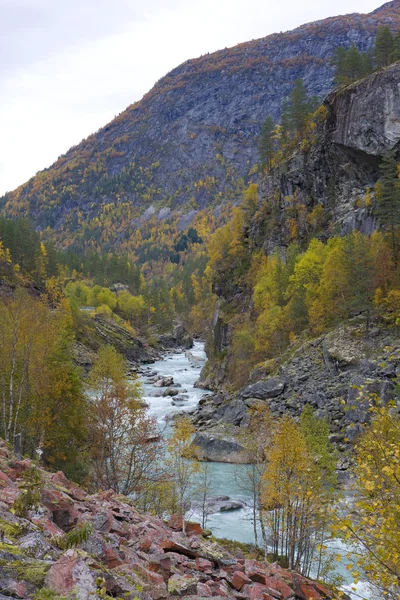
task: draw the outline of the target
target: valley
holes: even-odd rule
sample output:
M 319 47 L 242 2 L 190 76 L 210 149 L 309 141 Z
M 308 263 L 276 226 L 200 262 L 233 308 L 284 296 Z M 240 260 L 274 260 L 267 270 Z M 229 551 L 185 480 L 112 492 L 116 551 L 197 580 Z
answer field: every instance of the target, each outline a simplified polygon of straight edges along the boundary
M 164 77 L 140 100 L 56 160 L 54 164 L 0 199 L 0 600 L 48 600 L 209 598 L 247 600 L 398 600 L 400 573 L 400 416 L 400 0 L 393 0 L 370 13 L 333 17 L 186 61 Z

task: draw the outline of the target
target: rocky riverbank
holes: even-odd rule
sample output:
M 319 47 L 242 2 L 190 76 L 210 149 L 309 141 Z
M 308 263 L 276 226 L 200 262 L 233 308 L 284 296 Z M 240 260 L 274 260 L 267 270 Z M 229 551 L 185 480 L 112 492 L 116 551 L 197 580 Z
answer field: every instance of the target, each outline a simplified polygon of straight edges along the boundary
M 371 329 L 369 340 L 365 339 L 364 317 L 358 317 L 324 335 L 290 348 L 283 357 L 259 365 L 254 369 L 246 386 L 235 394 L 224 391 L 203 397 L 192 418 L 198 431 L 195 442 L 201 449 L 205 460 L 221 460 L 225 462 L 236 462 L 240 449 L 236 438 L 248 424 L 252 406 L 260 402 L 266 403 L 276 418 L 288 413 L 298 418 L 306 405 L 310 403 L 319 418 L 327 418 L 331 429 L 331 439 L 342 453 L 343 458 L 339 466 L 345 470 L 347 464 L 346 451 L 361 429 L 362 424 L 368 421 L 368 408 L 371 401 L 376 400 L 386 402 L 393 397 L 400 368 L 400 344 L 397 327 L 389 329 L 381 322 Z M 246 459 L 241 455 L 240 463 Z
M 0 441 L 0 600 L 39 598 L 88 600 L 108 596 L 142 600 L 182 598 L 228 598 L 240 600 L 319 600 L 336 598 L 335 594 L 323 585 L 303 577 L 295 572 L 283 569 L 276 564 L 261 563 L 238 554 L 234 556 L 221 546 L 206 539 L 199 524 L 189 522 L 185 535 L 179 528 L 179 519 L 171 519 L 170 526 L 157 517 L 139 513 L 130 499 L 118 495 L 111 490 L 91 495 L 68 480 L 62 472 L 50 473 L 41 470 L 34 490 L 40 494 L 35 509 L 27 509 L 24 516 L 16 516 L 14 502 L 26 494 L 26 474 L 33 466 L 29 460 L 16 460 L 5 443 Z

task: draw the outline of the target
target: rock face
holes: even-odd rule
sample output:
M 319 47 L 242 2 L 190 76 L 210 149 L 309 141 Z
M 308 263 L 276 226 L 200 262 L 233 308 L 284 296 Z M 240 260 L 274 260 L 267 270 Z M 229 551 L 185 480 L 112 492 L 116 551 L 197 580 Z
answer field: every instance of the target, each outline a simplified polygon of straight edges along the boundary
M 326 101 L 331 107 L 330 119 L 328 123 L 331 133 L 333 142 L 353 151 L 362 152 L 369 156 L 379 157 L 387 150 L 397 145 L 400 139 L 400 64 L 395 64 L 378 73 L 372 75 L 360 83 L 354 84 L 328 97 Z
M 397 0 L 368 15 L 353 14 L 308 24 L 289 32 L 269 36 L 187 61 L 162 78 L 142 100 L 129 107 L 108 125 L 67 152 L 48 170 L 4 198 L 5 214 L 30 216 L 40 227 L 53 227 L 63 239 L 72 237 L 77 226 L 76 214 L 78 209 L 85 214 L 86 239 L 99 227 L 95 220 L 106 205 L 114 204 L 126 217 L 124 225 L 116 229 L 115 238 L 106 242 L 116 244 L 129 240 L 130 234 L 153 218 L 162 223 L 172 218 L 180 230 L 187 228 L 200 210 L 217 199 L 220 191 L 234 198 L 242 195 L 237 188 L 237 178 L 249 179 L 249 171 L 258 160 L 257 140 L 267 114 L 278 120 L 284 99 L 288 97 L 296 79 L 303 78 L 309 93 L 323 99 L 332 88 L 334 71 L 329 60 L 338 46 L 348 47 L 354 43 L 363 51 L 372 47 L 379 24 L 388 24 L 396 29 L 400 20 L 400 6 Z M 123 197 L 125 205 L 116 201 L 119 196 Z M 187 205 L 194 200 L 198 208 Z
M 139 513 L 128 498 L 116 495 L 112 490 L 89 496 L 84 490 L 76 487 L 61 472 L 53 474 L 42 472 L 41 498 L 46 501 L 36 511 L 28 511 L 25 518 L 15 516 L 11 510 L 15 499 L 20 492 L 17 485 L 22 471 L 31 466 L 30 461 L 15 461 L 5 443 L 0 439 L 0 519 L 0 526 L 6 525 L 0 546 L 0 572 L 1 598 L 32 598 L 36 591 L 81 600 L 121 597 L 131 600 L 172 600 L 178 597 L 198 599 L 202 598 L 256 600 L 287 598 L 293 600 L 309 598 L 335 599 L 335 594 L 318 583 L 278 566 L 253 560 L 234 557 L 220 545 L 206 540 L 199 524 L 188 523 L 186 536 L 179 530 L 183 527 L 179 520 L 171 520 L 172 528 L 156 517 Z M 65 520 L 76 525 L 89 524 L 88 538 L 70 549 L 61 550 L 66 533 L 53 522 L 57 506 L 62 505 L 71 517 Z M 236 508 L 227 502 L 223 505 L 227 510 Z M 37 553 L 32 554 L 32 548 L 37 548 Z

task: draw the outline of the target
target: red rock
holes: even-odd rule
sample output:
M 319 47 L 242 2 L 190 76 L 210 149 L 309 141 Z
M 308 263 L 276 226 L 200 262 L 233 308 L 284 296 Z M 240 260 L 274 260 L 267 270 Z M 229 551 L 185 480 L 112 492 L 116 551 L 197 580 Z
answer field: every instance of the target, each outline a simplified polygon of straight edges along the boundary
M 45 585 L 60 595 L 70 594 L 77 589 L 79 590 L 79 598 L 84 598 L 95 597 L 97 590 L 94 578 L 83 558 L 79 556 L 77 552 L 71 549 L 65 552 L 51 567 L 46 576 Z
M 285 600 L 293 596 L 294 592 L 285 582 L 277 577 L 268 577 L 268 575 L 265 579 L 265 584 L 273 590 L 278 590 L 279 594 L 278 598 L 282 598 Z
M 84 501 L 87 497 L 87 493 L 83 490 L 80 488 L 76 487 L 72 487 L 69 491 L 69 495 L 74 499 L 78 501 Z
M 0 447 L 0 457 L 7 458 L 11 457 L 10 456 L 10 452 L 7 449 L 6 447 Z
M 158 573 L 166 583 L 171 575 L 171 560 L 170 556 L 164 555 L 160 555 L 162 556 L 149 558 L 149 562 L 147 564 L 149 570 L 153 572 Z
M 27 595 L 27 591 L 25 582 L 21 582 L 13 581 L 8 584 L 7 591 L 9 593 L 20 598 L 25 598 Z
M 104 500 L 110 500 L 116 494 L 114 490 L 110 489 L 109 490 L 101 492 L 99 495 L 100 498 Z
M 269 592 L 268 588 L 265 586 L 258 583 L 255 583 L 251 585 L 245 585 L 243 589 L 243 591 L 247 593 L 249 600 L 264 600 L 263 596 L 265 592 L 267 595 Z
M 0 471 L 0 486 L 5 487 L 15 487 L 15 484 L 5 472 Z
M 16 470 L 11 468 L 9 469 L 8 469 L 7 473 L 10 479 L 14 482 L 15 482 L 18 476 L 18 474 Z
M 243 573 L 239 571 L 235 571 L 233 575 L 232 581 L 232 585 L 236 590 L 240 591 L 243 587 L 246 584 L 250 584 L 252 583 L 249 577 L 248 577 Z
M 29 519 L 43 531 L 55 536 L 60 535 L 60 536 L 64 535 L 64 531 L 61 529 L 54 523 L 46 517 L 42 517 L 34 516 Z
M 173 514 L 170 518 L 168 522 L 168 526 L 172 529 L 174 529 L 180 531 L 183 529 L 183 523 L 182 516 L 179 514 Z
M 186 522 L 185 525 L 185 532 L 187 536 L 197 535 L 201 536 L 203 531 L 201 526 L 199 523 L 193 522 Z
M 209 560 L 198 557 L 196 557 L 196 562 L 195 560 L 196 568 L 196 569 L 203 572 L 208 573 L 212 572 L 213 567 L 213 563 Z
M 271 596 L 267 593 L 264 592 L 263 595 L 263 600 L 275 600 L 275 598 Z
M 151 535 L 146 535 L 140 542 L 139 547 L 141 551 L 147 552 L 151 547 L 152 546 L 154 537 Z
M 266 577 L 265 573 L 260 571 L 261 570 L 248 569 L 246 572 L 248 577 L 254 582 L 266 585 Z
M 332 590 L 330 590 L 318 582 L 313 582 L 313 585 L 315 588 L 322 596 L 330 599 L 334 597 Z
M 14 460 L 10 465 L 11 469 L 15 472 L 17 477 L 19 477 L 22 472 L 26 470 L 32 466 L 32 461 L 26 459 L 24 460 Z
M 72 486 L 71 482 L 70 482 L 62 471 L 58 471 L 51 476 L 51 479 L 53 483 L 69 490 Z
M 197 596 L 204 597 L 212 597 L 212 591 L 210 587 L 205 583 L 198 583 L 197 586 Z
M 304 600 L 322 600 L 322 596 L 320 594 L 315 588 L 314 586 L 306 582 L 299 582 L 296 588 L 296 595 L 299 599 Z
M 112 569 L 118 566 L 120 566 L 125 563 L 124 562 L 118 555 L 113 548 L 110 547 L 106 548 L 102 557 L 106 564 L 109 569 Z
M 52 490 L 45 488 L 42 492 L 42 503 L 49 509 L 53 516 L 53 520 L 59 527 L 65 531 L 75 525 L 80 515 L 79 511 L 75 507 L 73 502 L 67 494 L 58 490 Z
M 190 558 L 196 558 L 196 552 L 189 548 L 179 541 L 177 541 L 170 539 L 165 540 L 161 541 L 160 545 L 163 550 L 167 552 L 175 552 L 189 557 Z

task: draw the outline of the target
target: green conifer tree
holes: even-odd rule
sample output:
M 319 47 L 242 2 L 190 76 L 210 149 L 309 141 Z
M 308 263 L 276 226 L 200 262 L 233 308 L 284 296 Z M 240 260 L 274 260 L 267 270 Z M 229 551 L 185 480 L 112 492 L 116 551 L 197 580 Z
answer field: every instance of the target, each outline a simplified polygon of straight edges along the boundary
M 388 26 L 382 26 L 378 28 L 375 46 L 375 54 L 376 64 L 378 68 L 381 68 L 389 65 L 392 61 L 392 56 L 395 49 L 394 39 L 392 34 Z
M 275 126 L 272 117 L 268 115 L 262 127 L 261 135 L 259 145 L 259 151 L 262 165 L 270 169 L 271 167 L 274 148 L 273 132 Z
M 382 225 L 390 232 L 392 241 L 392 249 L 395 260 L 397 263 L 396 233 L 396 229 L 400 224 L 400 184 L 398 176 L 396 156 L 394 150 L 390 150 L 383 155 L 380 168 L 381 172 L 381 188 L 377 200 L 377 215 Z

